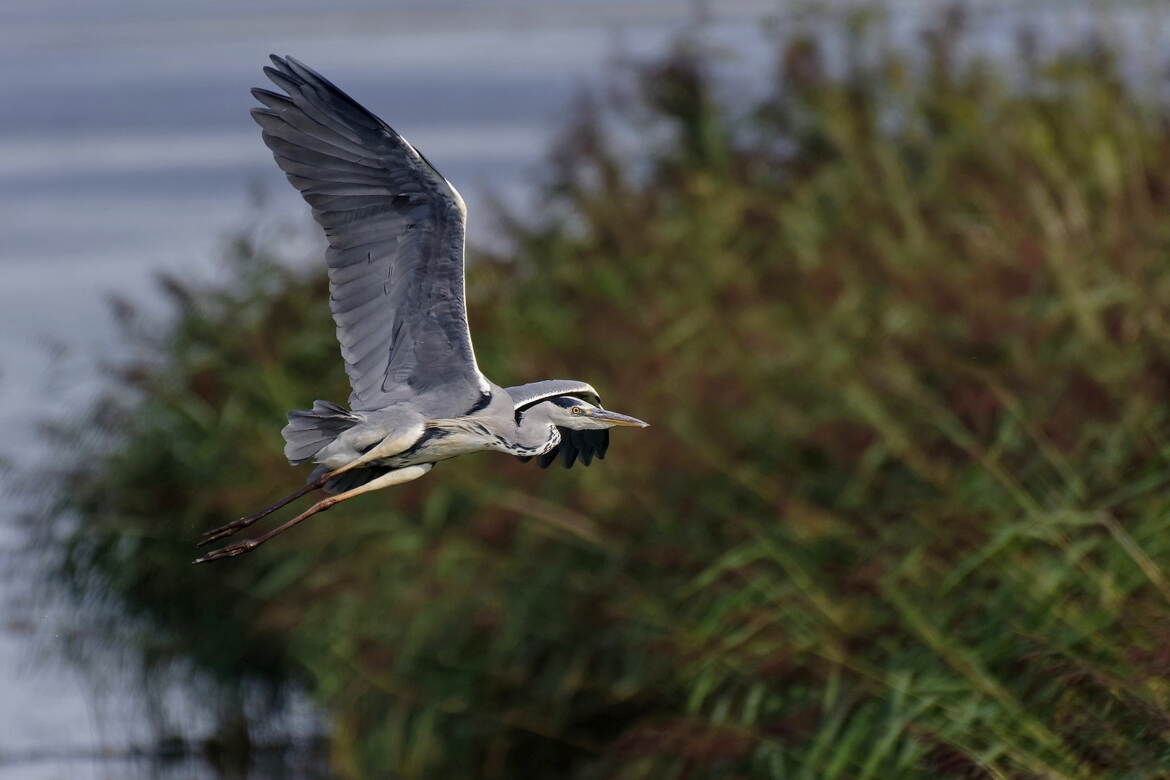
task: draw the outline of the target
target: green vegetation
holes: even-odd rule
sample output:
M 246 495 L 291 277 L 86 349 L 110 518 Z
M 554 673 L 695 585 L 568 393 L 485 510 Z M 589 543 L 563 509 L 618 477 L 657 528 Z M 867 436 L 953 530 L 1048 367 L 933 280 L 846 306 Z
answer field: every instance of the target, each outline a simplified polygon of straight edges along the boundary
M 601 124 L 579 119 L 555 154 L 543 219 L 505 222 L 514 252 L 475 258 L 467 280 L 481 367 L 502 384 L 555 375 L 593 380 L 613 407 L 652 421 L 648 431 L 616 436 L 605 463 L 564 473 L 487 455 L 444 464 L 425 480 L 346 504 L 236 562 L 189 567 L 196 534 L 269 502 L 303 478 L 281 461 L 283 411 L 348 396 L 326 308 L 324 274 L 294 272 L 242 238 L 229 287 L 172 289 L 179 310 L 174 327 L 145 339 L 144 360 L 120 373 L 135 401 L 101 408 L 107 439 L 81 441 L 45 537 L 52 540 L 57 577 L 139 619 L 129 641 L 147 667 L 182 658 L 219 683 L 225 699 L 255 680 L 302 684 L 329 717 L 331 763 L 338 777 L 637 778 L 1153 777 L 1170 773 L 1170 113 L 1123 82 L 1105 48 L 1090 45 L 1055 59 L 1021 56 L 1003 67 L 954 58 L 962 33 L 937 32 L 923 63 L 882 47 L 871 29 L 848 50 L 880 52 L 831 75 L 812 39 L 784 45 L 772 94 L 753 105 L 724 105 L 704 54 L 691 47 L 639 72 L 637 97 L 620 116 L 657 143 L 620 156 Z

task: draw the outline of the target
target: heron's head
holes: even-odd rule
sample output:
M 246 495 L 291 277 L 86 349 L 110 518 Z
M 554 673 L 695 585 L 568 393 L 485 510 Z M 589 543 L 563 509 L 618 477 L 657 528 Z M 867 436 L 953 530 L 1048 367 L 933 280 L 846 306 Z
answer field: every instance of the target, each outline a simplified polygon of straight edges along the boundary
M 617 426 L 648 427 L 648 423 L 633 417 L 610 411 L 573 396 L 560 396 L 549 400 L 550 416 L 557 426 L 575 430 L 593 430 L 606 429 Z

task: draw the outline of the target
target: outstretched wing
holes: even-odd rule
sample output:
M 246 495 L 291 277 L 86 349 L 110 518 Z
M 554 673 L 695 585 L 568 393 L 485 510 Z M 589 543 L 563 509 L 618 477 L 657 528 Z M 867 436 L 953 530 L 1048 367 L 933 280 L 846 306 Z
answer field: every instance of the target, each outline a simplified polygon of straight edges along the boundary
M 570 468 L 579 459 L 584 466 L 590 465 L 594 457 L 604 459 L 609 443 L 609 430 L 575 430 L 558 427 L 561 437 L 560 443 L 550 451 L 537 457 L 537 464 L 545 469 L 559 457 L 565 468 Z M 600 395 L 590 384 L 573 380 L 545 380 L 518 386 L 509 387 L 505 390 L 513 400 L 515 409 L 518 412 L 541 401 L 564 395 L 573 395 L 601 406 Z M 523 462 L 527 462 L 531 457 L 518 457 Z
M 279 167 L 305 198 L 326 235 L 331 308 L 352 392 L 348 403 L 356 410 L 373 410 L 407 399 L 422 413 L 436 418 L 464 414 L 490 390 L 475 362 L 467 321 L 464 295 L 464 238 L 466 210 L 458 192 L 400 135 L 319 74 L 290 57 L 274 57 L 264 73 L 288 95 L 258 88 L 251 92 L 265 107 L 251 110 Z

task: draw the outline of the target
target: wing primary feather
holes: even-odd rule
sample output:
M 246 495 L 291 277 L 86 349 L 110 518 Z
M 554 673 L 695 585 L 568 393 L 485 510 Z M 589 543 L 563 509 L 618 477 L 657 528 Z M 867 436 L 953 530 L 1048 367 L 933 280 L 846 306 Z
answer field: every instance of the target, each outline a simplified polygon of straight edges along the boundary
M 285 56 L 284 65 L 325 103 L 323 107 L 348 109 L 346 116 L 349 120 L 358 122 L 368 129 L 377 131 L 386 127 L 385 123 L 378 119 L 351 97 L 319 73 L 290 56 Z
M 285 73 L 270 67 L 264 67 L 264 73 L 269 79 L 292 97 L 298 108 L 317 123 L 337 132 L 357 143 L 361 143 L 360 135 L 343 122 L 331 116 L 327 111 L 323 111 L 315 102 L 310 100 L 304 89 L 304 83 L 294 75 Z M 303 101 L 296 101 L 294 96 L 302 97 Z
M 285 173 L 323 181 L 353 184 L 386 185 L 386 181 L 383 176 L 379 176 L 376 172 L 363 169 L 338 169 L 334 167 L 317 165 L 305 162 L 274 151 L 274 158 Z
M 290 97 L 259 87 L 250 89 L 251 95 L 268 108 L 280 111 L 291 110 L 296 110 L 296 103 L 289 98 Z
M 330 129 L 320 125 L 300 112 L 287 109 L 253 108 L 250 112 L 255 121 L 268 132 L 284 138 L 292 143 L 303 144 L 309 139 L 316 143 L 374 163 L 375 168 L 378 163 L 376 156 L 372 156 L 371 150 L 349 140 Z
M 538 464 L 540 468 L 547 469 L 551 463 L 555 460 L 561 448 L 560 443 L 557 446 L 538 457 Z
M 338 169 L 347 170 L 351 167 L 357 167 L 357 173 L 371 172 L 375 174 L 380 169 L 375 161 L 363 162 L 351 160 L 338 155 L 337 147 L 326 147 L 326 151 L 320 151 L 321 144 L 310 141 L 311 136 L 305 136 L 301 142 L 293 143 L 266 130 L 262 135 L 262 140 L 273 152 L 288 157 L 294 156 L 303 164 L 314 166 L 328 170 Z
M 580 444 L 580 459 L 583 465 L 587 467 L 591 464 L 594 452 L 594 438 L 592 431 L 582 432 Z
M 567 437 L 562 436 L 561 449 L 562 463 L 565 469 L 571 468 L 577 457 L 578 450 L 571 435 Z M 577 433 L 572 430 L 571 434 Z

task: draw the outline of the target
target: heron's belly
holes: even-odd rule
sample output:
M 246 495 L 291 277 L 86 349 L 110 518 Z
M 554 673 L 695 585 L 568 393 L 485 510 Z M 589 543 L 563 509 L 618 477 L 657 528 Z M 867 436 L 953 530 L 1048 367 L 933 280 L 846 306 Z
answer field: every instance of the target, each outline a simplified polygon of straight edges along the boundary
M 433 463 L 471 453 L 494 449 L 489 442 L 454 436 L 434 436 L 408 451 L 392 456 L 380 461 L 381 464 L 395 468 L 426 463 Z

